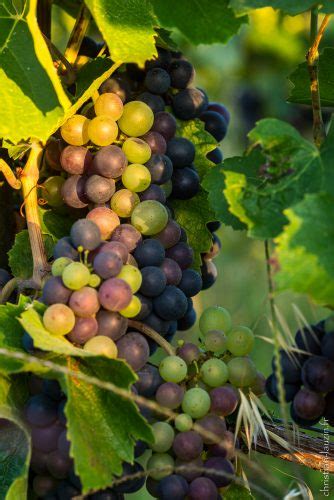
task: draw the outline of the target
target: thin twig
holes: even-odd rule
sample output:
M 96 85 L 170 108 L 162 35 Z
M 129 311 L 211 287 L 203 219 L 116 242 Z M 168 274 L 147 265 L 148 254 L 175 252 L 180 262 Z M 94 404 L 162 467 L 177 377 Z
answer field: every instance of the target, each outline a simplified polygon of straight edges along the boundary
M 14 173 L 10 167 L 5 160 L 1 158 L 0 161 L 0 172 L 2 172 L 7 182 L 12 188 L 17 190 L 21 188 L 21 180 L 17 179 Z
M 12 278 L 12 279 L 8 281 L 4 287 L 3 286 L 2 291 L 0 295 L 0 303 L 2 304 L 6 303 L 9 298 L 12 294 L 15 289 L 17 288 L 18 284 L 17 280 L 16 278 Z
M 171 355 L 175 355 L 175 350 L 172 345 L 154 330 L 143 323 L 133 320 L 129 320 L 128 324 L 130 328 L 134 328 L 139 331 L 153 340 L 161 347 L 165 350 L 167 354 Z
M 64 55 L 65 59 L 71 64 L 75 65 L 82 42 L 88 28 L 91 18 L 90 12 L 83 1 L 81 6 L 74 26 L 69 39 L 67 45 Z
M 310 77 L 310 84 L 313 118 L 313 135 L 316 146 L 320 147 L 326 137 L 325 128 L 322 115 L 321 104 L 321 99 L 319 85 L 319 73 L 318 69 L 319 55 L 318 49 L 323 36 L 331 16 L 329 14 L 325 16 L 318 32 L 315 37 L 315 29 L 317 25 L 318 14 L 316 10 L 311 10 L 311 42 L 312 44 L 306 56 L 307 64 Z

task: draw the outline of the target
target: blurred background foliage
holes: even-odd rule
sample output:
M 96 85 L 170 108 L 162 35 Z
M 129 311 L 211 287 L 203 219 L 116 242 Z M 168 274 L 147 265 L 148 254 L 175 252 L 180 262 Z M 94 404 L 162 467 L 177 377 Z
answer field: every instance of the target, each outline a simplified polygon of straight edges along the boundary
M 295 126 L 303 136 L 312 140 L 312 114 L 310 108 L 286 103 L 291 84 L 287 78 L 298 64 L 304 61 L 309 42 L 309 13 L 294 17 L 286 16 L 270 8 L 263 8 L 251 14 L 248 25 L 244 25 L 238 34 L 224 46 L 219 44 L 195 47 L 190 45 L 176 33 L 172 35 L 182 51 L 196 68 L 196 84 L 207 91 L 212 101 L 222 102 L 229 108 L 232 118 L 228 134 L 221 146 L 225 158 L 242 154 L 247 145 L 247 134 L 260 118 L 273 117 L 285 120 Z M 270 318 L 264 242 L 248 239 L 246 232 L 233 230 L 223 225 L 218 234 L 222 242 L 222 251 L 215 261 L 219 274 L 215 285 L 194 299 L 198 314 L 207 306 L 217 304 L 227 308 L 232 313 L 234 324 L 243 324 L 253 328 L 257 337 L 256 345 L 252 356 L 259 370 L 268 375 L 271 371 L 272 345 L 258 337 L 272 338 Z M 256 454 L 261 470 L 254 471 L 252 467 L 253 460 L 245 467 L 249 481 L 260 485 L 276 498 L 281 498 L 282 487 L 287 491 L 295 486 L 294 479 L 306 481 L 316 499 L 321 497 L 322 474 L 272 457 Z M 279 316 L 286 331 L 290 331 L 292 336 L 304 320 L 311 324 L 327 316 L 329 311 L 314 305 L 305 297 L 290 293 L 284 293 L 274 297 Z M 60 49 L 64 49 L 68 34 L 74 23 L 74 18 L 54 5 L 56 20 L 51 38 Z M 334 28 L 327 30 L 322 46 L 334 45 Z M 199 334 L 196 326 L 188 332 L 179 334 L 178 338 L 195 339 Z M 275 417 L 280 417 L 277 406 L 264 397 L 266 405 Z M 136 493 L 127 497 L 139 500 L 149 498 L 148 494 Z M 89 36 L 96 38 L 96 34 L 92 28 Z M 266 497 L 254 492 L 255 497 L 261 499 Z

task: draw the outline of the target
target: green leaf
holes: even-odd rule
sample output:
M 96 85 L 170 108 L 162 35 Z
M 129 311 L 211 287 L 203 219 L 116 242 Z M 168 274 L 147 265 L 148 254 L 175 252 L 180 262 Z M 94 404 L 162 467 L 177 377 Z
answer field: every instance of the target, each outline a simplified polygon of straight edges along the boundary
M 69 214 L 62 214 L 58 213 L 51 209 L 41 209 L 40 207 L 39 214 L 40 212 L 41 225 L 43 234 L 52 237 L 53 240 L 56 241 L 61 238 L 69 235 L 71 227 L 77 218 Z
M 97 59 L 91 60 L 81 67 L 78 73 L 76 83 L 76 94 L 75 98 L 77 99 L 81 97 L 100 75 L 111 69 L 113 62 L 109 58 L 103 57 L 98 57 Z
M 68 436 L 71 442 L 71 454 L 75 459 L 75 468 L 82 480 L 84 492 L 93 489 L 105 488 L 111 484 L 113 475 L 120 475 L 122 471 L 122 461 L 132 462 L 134 457 L 134 443 L 138 438 L 152 443 L 153 438 L 150 428 L 141 416 L 134 404 L 115 395 L 111 392 L 92 386 L 77 379 L 67 378 L 66 383 L 67 402 L 65 412 L 68 419 Z M 108 382 L 112 382 L 119 387 L 126 389 L 136 380 L 135 376 L 124 362 L 119 360 L 107 360 L 100 357 L 95 357 L 88 359 L 70 362 L 69 367 L 77 369 L 86 374 Z
M 319 86 L 322 106 L 333 107 L 334 105 L 334 48 L 329 47 L 324 49 L 319 58 Z M 307 63 L 304 62 L 298 66 L 289 77 L 293 87 L 290 92 L 288 102 L 311 105 L 310 88 L 310 78 L 308 70 Z
M 214 167 L 214 163 L 207 159 L 206 155 L 211 151 L 215 149 L 218 145 L 217 141 L 204 129 L 205 125 L 201 120 L 197 119 L 196 120 L 184 121 L 179 120 L 178 123 L 177 135 L 190 140 L 195 145 L 195 157 L 194 164 L 201 180 L 209 170 L 209 169 Z
M 202 188 L 197 195 L 191 199 L 186 201 L 182 200 L 173 200 L 172 204 L 175 214 L 175 219 L 187 233 L 189 245 L 194 249 L 194 268 L 199 268 L 201 264 L 201 253 L 207 252 L 210 248 L 212 244 L 212 236 L 206 226 L 208 222 L 215 220 L 215 215 L 210 208 L 206 193 Z
M 244 486 L 232 483 L 229 487 L 224 493 L 224 499 L 229 500 L 254 500 L 254 496 L 251 493 L 249 489 Z
M 203 188 L 208 192 L 208 199 L 211 209 L 215 214 L 215 218 L 220 221 L 236 230 L 246 229 L 247 226 L 237 217 L 230 212 L 228 203 L 225 197 L 224 192 L 226 186 L 224 173 L 225 165 L 229 166 L 229 160 L 226 160 L 223 164 L 217 165 L 206 174 L 202 183 Z M 245 157 L 234 158 L 234 162 L 238 162 L 245 164 L 249 162 L 249 158 Z
M 14 245 L 8 253 L 9 259 L 9 263 L 13 276 L 20 279 L 30 279 L 33 273 L 33 261 L 29 238 L 28 230 L 24 230 L 16 234 Z M 44 235 L 43 237 L 47 258 L 51 258 L 54 244 L 53 239 L 48 235 Z
M 334 211 L 334 197 L 326 193 L 319 193 L 306 196 L 304 200 L 285 212 L 289 222 L 284 231 L 277 239 L 277 254 L 280 266 L 280 270 L 276 276 L 276 280 L 279 290 L 291 289 L 299 293 L 305 293 L 311 296 L 318 303 L 334 307 L 334 255 L 332 250 L 334 245 L 334 227 L 333 223 Z
M 1 0 L 0 5 L 0 77 L 1 81 L 0 96 L 0 101 L 7 104 L 2 107 L 2 113 L 0 127 L 0 137 L 10 140 L 14 144 L 32 137 L 45 141 L 57 126 L 64 114 L 64 110 L 70 107 L 70 102 L 55 71 L 52 59 L 44 39 L 38 27 L 36 13 L 36 0 L 25 1 L 23 10 L 16 10 L 13 2 L 9 0 Z
M 156 40 L 156 45 L 163 48 L 167 50 L 177 50 L 178 48 L 177 44 L 174 42 L 171 36 L 172 32 L 163 28 L 156 28 L 157 37 Z
M 288 14 L 292 15 L 296 15 L 306 11 L 318 5 L 321 5 L 321 12 L 325 12 L 327 13 L 334 12 L 334 6 L 332 0 L 324 0 L 320 2 L 312 0 L 238 0 L 230 0 L 230 6 L 235 10 L 237 14 L 242 15 L 246 14 L 255 9 L 266 7 L 271 7 L 275 9 L 279 9 Z
M 191 42 L 197 45 L 202 43 L 206 44 L 219 43 L 226 43 L 233 35 L 237 33 L 242 23 L 246 22 L 246 18 L 242 19 L 236 18 L 233 12 L 228 6 L 228 0 L 201 0 L 201 2 L 194 0 L 179 0 L 173 4 L 172 9 L 169 2 L 162 0 L 155 0 L 153 3 L 155 13 L 162 26 L 169 28 L 176 28 Z
M 256 151 L 243 158 L 231 158 L 224 162 L 224 171 L 226 187 L 224 193 L 229 205 L 229 210 L 244 223 L 247 225 L 250 236 L 261 239 L 271 238 L 279 235 L 287 221 L 284 210 L 299 202 L 308 193 L 316 192 L 321 188 L 324 171 L 318 150 L 313 144 L 301 137 L 297 130 L 287 123 L 274 119 L 266 119 L 260 121 L 255 128 L 250 132 L 249 137 L 254 147 L 261 148 L 266 160 L 271 178 L 267 179 L 260 174 L 260 169 L 264 164 Z
M 147 0 L 84 0 L 91 13 L 109 49 L 112 61 L 133 62 L 143 67 L 146 60 L 150 59 L 157 54 L 154 39 L 155 34 L 154 27 L 156 23 L 153 15 L 151 3 Z
M 329 128 L 328 132 L 327 137 L 321 148 L 320 152 L 324 170 L 323 182 L 322 186 L 322 190 L 334 196 L 334 171 L 333 167 L 334 149 L 334 119 L 332 118 Z

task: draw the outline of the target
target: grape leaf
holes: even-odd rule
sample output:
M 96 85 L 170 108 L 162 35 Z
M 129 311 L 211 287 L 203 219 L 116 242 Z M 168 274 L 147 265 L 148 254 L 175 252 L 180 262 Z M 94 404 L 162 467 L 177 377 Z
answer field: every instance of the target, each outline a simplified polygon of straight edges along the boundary
M 0 101 L 7 104 L 2 107 L 2 113 L 0 127 L 0 137 L 5 138 L 15 144 L 21 140 L 33 137 L 45 141 L 64 115 L 64 110 L 70 107 L 70 102 L 55 71 L 52 59 L 44 39 L 37 24 L 36 9 L 37 0 L 31 0 L 23 4 L 22 8 L 18 10 L 18 2 L 14 3 L 9 0 L 0 0 L 0 77 L 1 81 L 0 96 Z
M 224 174 L 225 164 L 229 169 L 229 158 L 224 163 L 217 165 L 206 174 L 202 183 L 203 188 L 208 192 L 208 199 L 211 209 L 215 214 L 216 219 L 231 227 L 236 230 L 246 229 L 246 225 L 237 217 L 230 212 L 228 203 L 224 195 L 225 183 L 225 178 Z M 245 157 L 234 158 L 234 162 L 239 162 L 245 165 L 249 162 L 249 158 Z
M 141 439 L 150 442 L 154 441 L 151 430 L 134 405 L 109 391 L 94 387 L 80 380 L 72 378 L 66 378 L 66 391 L 68 398 L 65 411 L 68 421 L 68 433 L 71 443 L 71 455 L 75 457 L 75 467 L 82 480 L 84 492 L 93 489 L 105 488 L 111 484 L 113 475 L 120 475 L 122 471 L 122 461 L 133 462 L 134 441 Z M 101 380 L 112 382 L 119 387 L 126 389 L 136 380 L 135 376 L 124 362 L 120 360 L 106 360 L 96 357 L 92 359 L 71 360 L 67 365 L 72 369 L 78 370 L 87 375 L 96 377 Z
M 233 12 L 228 6 L 228 0 L 202 0 L 199 2 L 195 0 L 178 0 L 171 9 L 170 3 L 163 0 L 155 0 L 153 3 L 155 13 L 162 26 L 169 28 L 176 28 L 191 42 L 197 45 L 202 43 L 206 44 L 219 43 L 226 43 L 230 37 L 237 33 L 242 23 L 246 22 L 246 18 L 236 18 Z
M 202 180 L 204 176 L 209 170 L 209 169 L 214 167 L 214 163 L 207 159 L 206 155 L 211 151 L 215 149 L 218 145 L 217 141 L 204 129 L 205 125 L 201 120 L 197 119 L 196 120 L 184 121 L 178 120 L 178 124 L 177 135 L 190 140 L 195 145 L 195 157 L 194 164 L 201 180 Z
M 332 251 L 334 243 L 334 227 L 333 223 L 334 211 L 334 197 L 326 193 L 308 194 L 300 203 L 285 211 L 289 223 L 277 240 L 277 253 L 280 269 L 276 276 L 276 280 L 279 290 L 291 289 L 299 293 L 309 294 L 317 303 L 334 307 L 334 256 Z
M 287 123 L 274 119 L 260 120 L 257 125 L 249 134 L 253 147 L 261 148 L 268 162 L 271 179 L 259 175 L 260 168 L 264 164 L 259 162 L 259 156 L 253 151 L 248 157 L 248 161 L 244 163 L 241 158 L 231 158 L 224 163 L 224 171 L 226 187 L 224 193 L 229 205 L 229 210 L 244 223 L 248 226 L 249 236 L 261 239 L 271 238 L 279 235 L 287 221 L 284 210 L 303 199 L 305 194 L 316 192 L 320 189 L 323 181 L 324 169 L 317 148 L 311 143 L 301 137 L 297 130 Z
M 103 57 L 98 57 L 97 59 L 91 60 L 81 67 L 77 74 L 76 87 L 76 99 L 80 98 L 85 92 L 94 82 L 100 75 L 107 71 L 112 67 L 113 63 L 109 58 Z
M 77 219 L 69 214 L 62 214 L 58 213 L 51 209 L 39 209 L 42 231 L 44 235 L 49 235 L 55 241 L 61 238 L 69 235 L 71 227 L 75 221 Z
M 334 106 L 334 48 L 329 47 L 324 49 L 319 58 L 319 86 L 321 98 L 321 102 L 323 106 L 332 107 Z M 289 95 L 288 102 L 311 105 L 310 90 L 310 78 L 306 62 L 304 62 L 298 66 L 289 77 L 289 79 L 293 85 Z
M 207 223 L 215 220 L 215 215 L 210 208 L 206 193 L 202 188 L 196 196 L 189 200 L 173 200 L 172 204 L 175 214 L 175 219 L 187 233 L 189 245 L 194 249 L 194 263 L 193 267 L 198 269 L 201 264 L 201 253 L 207 252 L 210 248 L 212 244 L 212 236 L 206 226 Z
M 318 5 L 321 5 L 321 12 L 325 12 L 327 13 L 334 12 L 334 6 L 332 0 L 324 0 L 320 2 L 312 0 L 238 0 L 230 0 L 229 6 L 233 8 L 238 15 L 243 15 L 248 13 L 254 9 L 257 9 L 265 7 L 271 7 L 275 9 L 279 9 L 290 15 L 296 15 L 306 11 Z
M 232 483 L 224 494 L 224 499 L 229 500 L 254 500 L 254 496 L 251 493 L 249 489 L 244 486 Z
M 15 240 L 14 244 L 8 253 L 9 259 L 9 263 L 13 276 L 20 279 L 30 279 L 33 273 L 33 261 L 29 237 L 28 230 L 23 230 L 16 234 Z M 45 234 L 43 237 L 47 258 L 51 258 L 52 254 L 54 242 L 50 235 Z
M 156 24 L 152 10 L 152 6 L 148 0 L 84 0 L 91 13 L 109 49 L 112 61 L 133 62 L 143 67 L 146 60 L 150 59 L 157 54 L 155 46 L 154 35 L 155 37 L 154 25 Z
M 0 498 L 6 500 L 12 500 L 23 499 L 27 497 L 29 467 L 31 452 L 31 442 L 30 435 L 26 427 L 19 417 L 13 405 L 13 401 L 10 396 L 11 388 L 9 380 L 0 376 L 0 417 L 1 421 L 0 430 Z
M 334 196 L 334 171 L 333 167 L 334 147 L 334 119 L 332 118 L 329 128 L 328 132 L 327 137 L 322 146 L 320 151 L 322 164 L 323 164 L 324 172 L 322 190 Z

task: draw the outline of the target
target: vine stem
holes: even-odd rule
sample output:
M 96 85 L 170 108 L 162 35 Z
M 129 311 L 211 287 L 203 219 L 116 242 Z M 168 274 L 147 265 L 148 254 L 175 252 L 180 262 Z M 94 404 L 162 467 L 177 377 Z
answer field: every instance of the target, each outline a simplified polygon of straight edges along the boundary
M 129 327 L 134 328 L 149 337 L 153 340 L 161 347 L 165 350 L 168 355 L 175 355 L 175 350 L 171 344 L 167 341 L 159 334 L 154 330 L 146 325 L 138 321 L 133 320 L 129 320 L 128 323 Z
M 48 270 L 48 264 L 45 252 L 38 209 L 38 204 L 37 187 L 39 176 L 39 166 L 41 161 L 43 149 L 40 143 L 34 142 L 31 146 L 29 157 L 21 175 L 22 191 L 24 203 L 25 214 L 33 259 L 33 273 L 31 285 L 32 288 L 40 288 L 44 277 Z
M 4 286 L 0 295 L 0 304 L 2 304 L 6 303 L 9 298 L 18 285 L 17 279 L 16 278 L 12 278 L 9 282 L 7 282 L 5 286 Z
M 42 32 L 47 38 L 51 39 L 51 15 L 52 1 L 54 0 L 39 0 L 37 4 L 37 18 L 39 26 Z
M 86 7 L 84 1 L 81 6 L 74 26 L 69 39 L 67 45 L 64 56 L 69 63 L 74 65 L 77 59 L 80 48 L 84 37 L 86 33 L 91 19 L 91 15 L 89 9 Z
M 0 172 L 2 172 L 7 182 L 12 188 L 17 190 L 21 188 L 21 180 L 17 179 L 14 173 L 10 167 L 5 160 L 1 158 L 0 161 Z
M 317 30 L 318 20 L 318 12 L 316 8 L 311 11 L 311 21 L 310 32 L 311 46 L 307 53 L 306 57 L 309 75 L 310 77 L 310 86 L 312 106 L 313 116 L 313 131 L 314 141 L 317 147 L 320 147 L 326 137 L 325 128 L 322 115 L 320 91 L 319 86 L 319 69 L 318 65 L 319 59 L 319 54 L 318 49 L 323 36 L 330 19 L 331 15 L 326 15 L 323 20 L 319 30 Z

